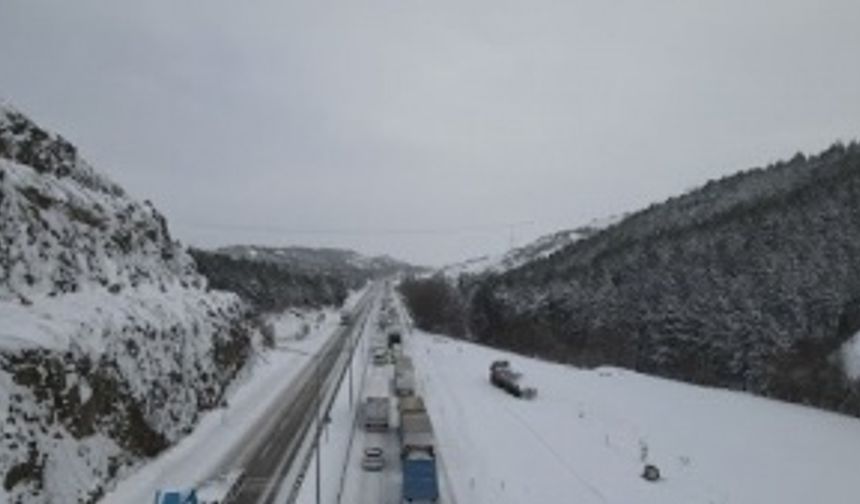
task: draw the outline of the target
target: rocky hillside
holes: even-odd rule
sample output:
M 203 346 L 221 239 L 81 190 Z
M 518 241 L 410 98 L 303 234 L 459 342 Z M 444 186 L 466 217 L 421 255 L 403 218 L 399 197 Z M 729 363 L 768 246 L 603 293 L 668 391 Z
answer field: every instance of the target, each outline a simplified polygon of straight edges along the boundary
M 860 391 L 850 372 L 852 338 L 860 328 L 860 186 L 860 146 L 839 144 L 810 159 L 800 154 L 793 159 L 710 182 L 699 189 L 640 211 L 605 229 L 543 258 L 507 272 L 460 285 L 462 312 L 470 336 L 482 342 L 581 365 L 612 364 L 691 382 L 737 389 L 860 415 Z
M 164 218 L 149 202 L 139 203 L 83 161 L 76 148 L 64 139 L 41 128 L 15 110 L 2 105 L 0 115 L 0 261 L 0 502 L 93 502 L 112 481 L 174 442 L 192 427 L 201 411 L 219 404 L 225 388 L 243 364 L 249 350 L 250 329 L 246 323 L 244 306 L 235 295 L 210 291 L 188 254 L 171 238 Z

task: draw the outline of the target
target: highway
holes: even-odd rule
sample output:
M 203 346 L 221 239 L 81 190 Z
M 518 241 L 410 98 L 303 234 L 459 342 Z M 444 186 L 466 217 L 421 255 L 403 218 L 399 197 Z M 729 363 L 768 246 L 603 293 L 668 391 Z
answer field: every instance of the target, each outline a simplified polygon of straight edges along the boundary
M 401 461 L 399 456 L 400 446 L 396 430 L 398 426 L 398 418 L 396 404 L 392 402 L 389 420 L 391 424 L 390 429 L 384 432 L 368 432 L 361 423 L 356 426 L 354 444 L 348 459 L 343 491 L 343 495 L 350 496 L 352 500 L 347 499 L 343 502 L 371 502 L 377 504 L 392 504 L 401 502 L 402 490 Z M 363 400 L 369 395 L 384 395 L 393 396 L 390 386 L 394 372 L 393 365 L 377 366 L 370 364 L 366 371 L 365 384 L 382 384 L 382 389 L 372 386 L 365 388 L 359 396 Z M 381 447 L 385 455 L 385 466 L 381 471 L 373 472 L 365 471 L 361 465 L 364 447 Z
M 336 331 L 284 392 L 251 433 L 251 438 L 244 441 L 241 453 L 236 454 L 239 460 L 231 462 L 244 468 L 244 477 L 240 489 L 230 502 L 240 504 L 268 504 L 273 502 L 284 479 L 293 464 L 302 462 L 297 458 L 303 441 L 314 426 L 318 403 L 325 396 L 320 391 L 329 391 L 349 363 L 350 335 L 359 336 L 366 318 L 376 303 L 382 291 L 378 285 L 373 285 L 354 311 L 349 324 Z

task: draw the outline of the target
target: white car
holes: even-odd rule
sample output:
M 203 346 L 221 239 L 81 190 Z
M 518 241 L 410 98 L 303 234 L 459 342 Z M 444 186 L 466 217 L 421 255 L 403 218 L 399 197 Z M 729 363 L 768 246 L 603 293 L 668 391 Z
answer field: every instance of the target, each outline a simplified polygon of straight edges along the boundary
M 362 462 L 362 468 L 367 471 L 381 471 L 385 465 L 384 453 L 382 447 L 369 447 L 364 450 Z

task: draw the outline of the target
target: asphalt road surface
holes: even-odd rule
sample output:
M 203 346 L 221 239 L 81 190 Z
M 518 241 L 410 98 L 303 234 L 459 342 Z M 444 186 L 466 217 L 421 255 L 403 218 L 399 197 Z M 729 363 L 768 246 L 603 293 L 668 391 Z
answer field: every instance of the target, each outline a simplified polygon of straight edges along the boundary
M 374 285 L 360 302 L 349 325 L 341 328 L 331 337 L 277 401 L 277 410 L 266 415 L 265 423 L 255 435 L 259 441 L 244 463 L 244 479 L 239 491 L 231 503 L 242 504 L 268 504 L 273 502 L 281 483 L 293 464 L 298 462 L 297 457 L 302 442 L 314 426 L 319 401 L 324 397 L 320 390 L 329 390 L 349 362 L 348 356 L 350 336 L 355 330 L 356 338 L 366 317 L 382 291 L 379 286 Z

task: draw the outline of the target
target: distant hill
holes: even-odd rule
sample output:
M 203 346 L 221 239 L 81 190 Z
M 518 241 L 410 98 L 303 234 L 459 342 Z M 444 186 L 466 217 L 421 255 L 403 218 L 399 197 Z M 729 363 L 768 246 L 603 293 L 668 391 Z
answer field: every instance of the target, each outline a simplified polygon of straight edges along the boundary
M 619 216 L 595 221 L 575 229 L 559 231 L 541 237 L 525 245 L 514 248 L 499 256 L 482 256 L 442 267 L 440 272 L 449 277 L 455 278 L 461 275 L 480 275 L 494 273 L 500 273 L 517 268 L 530 262 L 545 258 L 578 240 L 588 237 L 620 220 Z
M 860 326 L 860 146 L 837 144 L 816 156 L 797 155 L 790 160 L 716 180 L 686 194 L 646 208 L 590 236 L 578 240 L 545 257 L 526 262 L 519 267 L 459 284 L 459 301 L 453 303 L 448 292 L 446 304 L 463 319 L 464 333 L 480 342 L 586 366 L 612 364 L 672 378 L 735 389 L 860 415 L 855 336 Z
M 258 312 L 273 312 L 292 306 L 317 307 L 325 305 L 339 305 L 344 301 L 348 290 L 358 288 L 371 279 L 399 274 L 420 271 L 417 267 L 385 256 L 368 257 L 350 250 L 327 248 L 289 247 L 271 247 L 244 245 L 237 245 L 210 251 L 195 249 L 190 250 L 200 271 L 214 288 L 235 292 Z
M 213 288 L 234 292 L 249 304 L 257 313 L 276 312 L 289 307 L 307 307 L 338 306 L 343 303 L 350 288 L 359 288 L 364 279 L 358 276 L 342 276 L 336 271 L 330 274 L 319 268 L 308 271 L 283 262 L 272 262 L 265 260 L 265 255 L 260 258 L 250 259 L 241 254 L 230 255 L 191 248 L 190 252 L 202 274 L 206 277 Z
M 444 333 L 456 336 L 466 336 L 469 332 L 464 292 L 468 292 L 476 285 L 480 285 L 484 277 L 498 275 L 549 256 L 580 240 L 588 237 L 620 220 L 620 216 L 594 221 L 587 226 L 557 232 L 543 236 L 523 246 L 514 248 L 499 256 L 485 256 L 445 266 L 429 274 L 407 276 L 400 282 L 400 292 L 405 297 L 417 325 L 425 330 L 438 333 Z
M 420 268 L 387 256 L 366 256 L 351 250 L 333 248 L 289 247 L 276 247 L 245 245 L 236 245 L 217 249 L 213 252 L 237 259 L 245 259 L 282 265 L 295 272 L 332 275 L 353 279 L 367 279 L 420 270 Z

